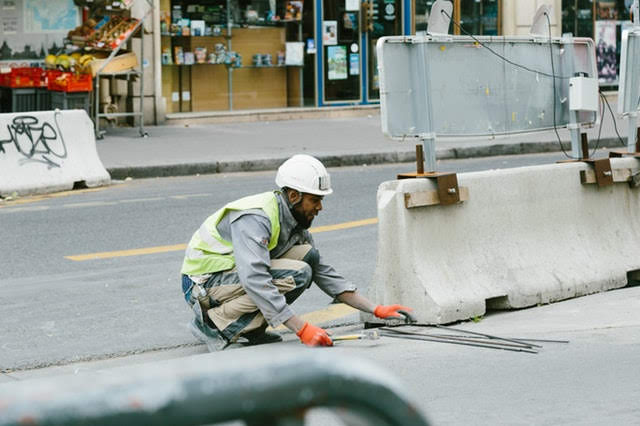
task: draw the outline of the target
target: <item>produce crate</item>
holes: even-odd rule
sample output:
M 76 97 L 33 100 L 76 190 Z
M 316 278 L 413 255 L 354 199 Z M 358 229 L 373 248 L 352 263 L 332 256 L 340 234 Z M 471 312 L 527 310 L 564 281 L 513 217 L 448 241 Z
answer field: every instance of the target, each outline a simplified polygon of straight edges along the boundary
M 93 79 L 91 74 L 77 74 L 69 72 L 60 72 L 60 74 L 50 73 L 47 79 L 47 85 L 50 91 L 75 92 L 89 92 L 93 90 Z
M 55 91 L 50 92 L 51 109 L 58 109 L 62 110 L 75 109 L 84 109 L 90 115 L 90 92 L 72 92 L 74 93 Z
M 10 72 L 0 74 L 0 86 L 12 88 L 23 88 L 42 87 L 44 83 L 43 68 L 31 67 L 33 68 L 12 68 Z
M 37 111 L 36 88 L 14 88 L 2 87 L 0 90 L 0 112 L 8 113 L 15 112 L 26 112 Z

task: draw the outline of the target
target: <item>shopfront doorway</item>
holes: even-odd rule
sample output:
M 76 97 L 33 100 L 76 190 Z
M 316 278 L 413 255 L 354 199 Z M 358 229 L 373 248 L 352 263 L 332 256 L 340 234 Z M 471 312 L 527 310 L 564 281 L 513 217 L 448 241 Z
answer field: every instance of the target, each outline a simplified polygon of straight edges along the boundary
M 319 14 L 322 18 L 317 21 L 318 30 L 318 41 L 322 54 L 319 60 L 319 75 L 323 77 L 319 82 L 318 92 L 321 104 L 345 104 L 379 102 L 379 82 L 377 69 L 376 44 L 380 36 L 403 35 L 403 0 L 322 0 Z
M 369 54 L 368 63 L 368 82 L 367 87 L 369 100 L 376 101 L 380 99 L 379 88 L 379 78 L 378 73 L 376 44 L 379 38 L 385 36 L 398 35 L 402 35 L 402 4 L 401 0 L 370 0 L 372 11 L 369 24 L 367 29 L 368 49 Z
M 361 86 L 361 60 L 362 56 L 361 45 L 360 5 L 358 0 L 349 1 L 341 0 L 323 0 L 323 6 L 321 27 L 323 58 L 322 64 L 323 90 L 323 103 L 331 103 L 358 102 L 362 101 Z

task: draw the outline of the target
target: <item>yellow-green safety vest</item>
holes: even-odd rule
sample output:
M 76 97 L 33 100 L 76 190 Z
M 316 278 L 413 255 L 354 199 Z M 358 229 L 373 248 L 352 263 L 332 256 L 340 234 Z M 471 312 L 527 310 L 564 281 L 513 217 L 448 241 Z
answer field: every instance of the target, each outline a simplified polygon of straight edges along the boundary
M 194 233 L 187 247 L 181 273 L 188 275 L 198 275 L 217 272 L 232 269 L 235 265 L 232 243 L 222 238 L 216 227 L 229 211 L 237 211 L 253 209 L 262 209 L 270 220 L 271 226 L 271 237 L 267 249 L 272 250 L 277 244 L 280 230 L 278 201 L 275 192 L 267 192 L 242 198 L 229 203 L 208 217 L 198 230 Z

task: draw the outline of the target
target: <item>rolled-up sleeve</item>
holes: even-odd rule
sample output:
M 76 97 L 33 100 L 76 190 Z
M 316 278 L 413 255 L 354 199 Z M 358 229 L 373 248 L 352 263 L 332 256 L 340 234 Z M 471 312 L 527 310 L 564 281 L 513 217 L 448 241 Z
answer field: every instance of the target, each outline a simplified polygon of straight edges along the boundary
M 278 326 L 293 316 L 294 312 L 286 302 L 284 295 L 280 294 L 277 288 L 272 282 L 272 277 L 269 272 L 270 266 L 270 256 L 268 246 L 271 234 L 271 227 L 268 218 L 255 214 L 244 214 L 230 224 L 231 237 L 238 274 L 242 285 L 245 291 L 254 302 L 269 324 L 273 327 Z
M 322 255 L 320 253 L 317 265 L 313 269 L 313 275 L 312 279 L 321 290 L 331 297 L 335 297 L 346 291 L 354 291 L 358 288 L 353 283 L 347 280 L 330 265 L 325 262 Z M 317 250 L 311 234 L 305 230 L 303 236 L 303 241 L 309 244 Z

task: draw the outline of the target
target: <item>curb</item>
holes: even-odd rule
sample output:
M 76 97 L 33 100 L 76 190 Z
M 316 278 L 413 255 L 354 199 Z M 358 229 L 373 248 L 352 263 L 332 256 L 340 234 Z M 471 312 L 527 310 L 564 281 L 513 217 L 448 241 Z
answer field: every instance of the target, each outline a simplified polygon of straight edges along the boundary
M 232 161 L 219 161 L 204 163 L 188 163 L 169 165 L 119 167 L 106 168 L 112 179 L 165 177 L 178 176 L 189 176 L 193 175 L 276 170 L 290 155 L 283 157 L 264 159 Z M 506 143 L 459 148 L 446 148 L 438 149 L 436 155 L 438 159 L 442 160 L 475 158 L 508 155 L 560 152 L 557 142 L 527 142 L 511 144 Z M 337 167 L 361 165 L 402 163 L 415 162 L 415 150 L 408 151 L 397 151 L 336 155 L 319 155 L 315 156 L 327 167 Z M 620 148 L 621 144 L 618 138 L 600 139 L 599 148 Z M 570 141 L 563 141 L 563 145 L 566 152 L 571 152 Z M 589 145 L 592 150 L 595 146 L 595 141 L 590 141 Z

